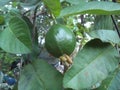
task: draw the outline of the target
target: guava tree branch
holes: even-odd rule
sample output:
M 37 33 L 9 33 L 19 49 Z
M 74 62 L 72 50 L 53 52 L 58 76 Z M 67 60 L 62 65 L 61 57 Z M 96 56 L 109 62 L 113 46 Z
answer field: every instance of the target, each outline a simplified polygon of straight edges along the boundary
M 36 29 L 36 23 L 37 11 L 39 7 L 39 5 L 37 6 L 36 7 L 34 11 L 33 24 L 33 30 L 32 37 L 33 43 L 35 41 Z
M 113 15 L 111 15 L 112 20 L 114 24 L 114 25 L 120 39 L 120 34 L 119 29 L 116 23 Z M 112 0 L 112 2 L 116 2 L 116 0 Z
M 112 14 L 111 16 L 112 20 L 114 24 L 114 25 L 119 37 L 120 39 L 120 34 L 119 29 L 117 25 L 113 16 Z

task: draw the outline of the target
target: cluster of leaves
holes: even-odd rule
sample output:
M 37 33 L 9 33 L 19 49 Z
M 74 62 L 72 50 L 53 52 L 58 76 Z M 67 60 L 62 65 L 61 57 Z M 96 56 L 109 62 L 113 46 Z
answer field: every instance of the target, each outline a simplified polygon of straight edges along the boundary
M 120 90 L 120 85 L 119 87 L 120 82 L 119 77 L 120 77 L 119 62 L 119 54 L 118 49 L 114 48 L 120 43 L 119 34 L 115 31 L 116 29 L 114 26 L 110 15 L 120 15 L 120 4 L 109 1 L 101 1 L 69 0 L 32 0 L 4 0 L 0 0 L 0 7 L 1 13 L 5 18 L 5 24 L 1 25 L 0 36 L 0 48 L 8 53 L 17 54 L 24 54 L 28 56 L 27 58 L 33 61 L 25 66 L 21 73 L 21 75 L 18 84 L 18 90 L 38 90 L 38 86 L 40 90 L 61 90 L 69 88 L 77 90 L 93 89 L 100 90 Z M 70 26 L 66 20 L 71 17 L 79 14 L 80 16 L 85 15 L 95 15 L 91 18 L 95 18 L 94 25 L 89 33 L 85 31 L 87 30 L 84 26 L 85 22 L 76 23 L 72 28 L 76 26 L 79 31 L 80 31 L 82 27 L 82 33 L 80 34 L 88 33 L 92 39 L 86 43 L 73 59 L 73 63 L 70 69 L 63 74 L 62 74 L 50 65 L 43 60 L 39 59 L 38 56 L 40 54 L 39 50 L 38 37 L 38 32 L 36 25 L 42 28 L 37 24 L 37 20 L 41 14 L 47 14 L 47 18 L 49 23 L 48 26 L 55 23 L 55 22 L 63 24 L 69 27 Z M 47 13 L 44 12 L 39 5 L 42 3 Z M 81 20 L 87 17 L 82 17 Z M 101 84 L 98 87 L 97 84 Z M 114 23 L 116 26 L 115 22 Z

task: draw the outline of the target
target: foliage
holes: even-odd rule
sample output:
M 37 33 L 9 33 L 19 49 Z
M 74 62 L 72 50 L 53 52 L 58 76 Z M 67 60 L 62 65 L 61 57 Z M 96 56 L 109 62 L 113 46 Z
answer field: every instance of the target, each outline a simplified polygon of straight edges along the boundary
M 29 28 L 28 27 L 26 23 L 20 18 L 16 16 L 14 17 L 12 17 L 8 23 L 8 25 L 6 29 L 0 32 L 0 40 L 1 44 L 0 42 L 0 47 L 7 52 L 18 54 L 30 53 L 29 52 L 31 51 L 32 47 L 30 36 Z M 8 46 L 11 45 L 11 47 Z M 5 37 L 6 36 L 8 37 Z
M 13 78 L 15 78 L 17 82 L 15 85 L 15 88 L 10 87 L 10 88 L 20 90 L 84 90 L 88 89 L 89 90 L 93 89 L 98 90 L 117 90 L 120 88 L 119 83 L 120 85 L 120 80 L 118 79 L 120 76 L 119 62 L 120 56 L 119 47 L 120 41 L 119 24 L 120 16 L 119 18 L 120 10 L 120 4 L 116 2 L 111 2 L 115 0 L 0 0 L 0 22 L 3 22 L 0 25 L 0 71 L 5 75 L 7 74 Z M 64 62 L 60 61 L 60 59 L 52 56 L 47 52 L 44 46 L 46 34 L 52 25 L 57 23 L 61 24 L 73 30 L 70 30 L 75 34 L 76 38 L 76 42 L 77 44 L 73 53 L 69 57 L 65 58 Z M 73 63 L 68 64 L 67 66 L 66 59 L 71 60 L 71 58 Z M 0 82 L 5 82 L 3 78 L 0 73 Z M 11 71 L 10 67 L 15 64 L 15 65 Z M 53 44 L 50 45 L 55 44 L 54 42 L 49 42 Z M 90 27 L 87 27 L 89 23 Z M 68 49 L 71 47 L 67 47 Z M 18 55 L 19 53 L 20 57 Z
M 72 15 L 75 14 L 73 15 L 78 14 L 87 14 L 85 13 L 90 14 L 99 14 L 104 15 L 117 14 L 118 16 L 119 12 L 120 9 L 118 8 L 120 8 L 119 5 L 120 4 L 110 2 L 106 2 L 100 1 L 102 2 L 94 1 L 90 1 L 92 2 L 87 2 L 81 5 L 82 4 L 78 5 L 72 6 L 65 8 L 61 11 L 60 17 Z M 92 7 L 93 6 L 95 7 Z
M 63 82 L 65 88 L 72 88 L 76 90 L 86 89 L 91 88 L 91 86 L 102 80 L 104 80 L 109 74 L 110 73 L 114 71 L 118 65 L 119 62 L 117 58 L 116 58 L 118 55 L 118 53 L 114 47 L 113 47 L 108 43 L 103 43 L 99 40 L 98 39 L 94 39 L 94 40 L 89 41 L 84 47 L 81 51 L 79 51 L 77 55 L 73 60 L 74 62 L 72 66 L 69 70 L 70 71 L 66 72 L 64 77 Z M 74 83 L 75 82 L 77 83 Z
M 62 79 L 63 77 L 61 73 L 56 70 L 51 66 L 47 64 L 46 63 L 45 61 L 41 60 L 36 60 L 34 63 L 27 65 L 22 73 L 23 75 L 21 76 L 18 88 L 20 90 L 25 90 L 23 89 L 28 90 L 34 90 L 32 89 L 37 90 L 39 86 L 40 90 L 46 90 L 44 89 L 49 90 L 62 90 Z M 52 81 L 52 83 L 50 82 L 48 81 Z M 40 64 L 42 65 L 39 65 Z M 29 71 L 31 72 L 28 72 Z M 34 87 L 31 87 L 32 86 Z
M 95 19 L 95 23 L 94 21 L 95 24 L 93 29 L 96 30 L 100 29 L 104 29 L 113 30 L 113 28 L 114 26 L 110 15 L 97 15 Z M 104 20 L 101 20 L 102 19 Z

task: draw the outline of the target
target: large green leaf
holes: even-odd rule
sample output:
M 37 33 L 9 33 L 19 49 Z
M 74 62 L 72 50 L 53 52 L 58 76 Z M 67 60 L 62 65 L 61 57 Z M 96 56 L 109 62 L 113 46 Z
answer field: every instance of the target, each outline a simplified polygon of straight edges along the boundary
M 32 44 L 31 40 L 30 33 L 29 29 L 27 25 L 21 18 L 17 17 L 12 17 L 14 18 L 11 18 L 8 24 L 8 27 L 4 30 L 0 32 L 0 47 L 7 52 L 14 53 L 16 54 L 19 53 L 21 54 L 30 53 L 32 49 Z
M 93 29 L 96 30 L 100 29 L 104 29 L 113 30 L 114 26 L 112 19 L 110 15 L 97 15 L 95 18 L 94 25 Z
M 45 4 L 55 16 L 58 16 L 60 13 L 61 7 L 60 0 L 43 0 L 43 1 Z
M 99 88 L 95 89 L 96 90 L 119 90 L 120 88 L 120 71 L 116 70 L 116 71 L 108 76 L 107 79 L 104 80 Z
M 120 40 L 118 35 L 116 31 L 110 30 L 94 30 L 96 31 L 92 31 L 88 34 L 93 38 L 98 38 L 102 40 L 103 42 L 107 42 L 118 43 L 116 44 L 120 43 Z
M 111 72 L 115 70 L 118 66 L 119 62 L 117 56 L 119 55 L 116 49 L 113 47 L 108 43 L 104 43 L 102 42 L 98 39 L 94 39 L 94 40 L 89 41 L 84 47 L 81 51 L 79 51 L 77 55 L 74 59 L 74 62 L 72 66 L 65 74 L 63 82 L 65 88 L 72 88 L 76 90 L 80 90 L 82 89 L 89 88 L 93 85 L 100 81 L 105 79 L 109 74 Z
M 23 71 L 21 75 L 19 83 L 18 90 L 62 90 L 62 81 L 63 77 L 61 73 L 60 73 L 54 68 L 46 62 L 42 60 L 38 60 L 33 63 L 26 66 Z
M 7 4 L 9 1 L 12 1 L 10 0 L 0 0 L 0 8 Z
M 60 17 L 65 16 L 67 16 L 75 14 L 98 14 L 107 15 L 116 14 L 120 14 L 120 4 L 111 2 L 101 2 L 103 1 L 99 2 L 97 1 L 93 1 L 91 2 L 86 2 L 85 4 L 81 5 L 82 4 L 78 5 L 77 5 L 65 8 L 61 11 Z

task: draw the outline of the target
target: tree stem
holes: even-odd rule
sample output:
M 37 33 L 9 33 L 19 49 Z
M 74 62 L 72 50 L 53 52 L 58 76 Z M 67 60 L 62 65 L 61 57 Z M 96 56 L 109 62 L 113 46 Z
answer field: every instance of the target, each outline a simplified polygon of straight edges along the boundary
M 115 27 L 119 37 L 120 39 L 120 33 L 117 25 L 114 19 L 113 15 L 111 15 L 111 17 Z
M 32 37 L 33 43 L 35 41 L 36 29 L 36 19 L 37 9 L 39 8 L 39 4 L 38 7 L 37 5 L 34 12 L 33 25 L 33 33 Z

